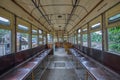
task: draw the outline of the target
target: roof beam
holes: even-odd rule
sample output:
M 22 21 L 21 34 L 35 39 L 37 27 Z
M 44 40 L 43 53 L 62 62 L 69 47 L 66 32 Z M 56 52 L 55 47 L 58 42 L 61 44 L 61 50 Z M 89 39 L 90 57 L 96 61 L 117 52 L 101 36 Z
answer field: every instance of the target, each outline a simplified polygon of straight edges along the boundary
M 99 1 L 88 13 L 76 24 L 73 28 L 71 28 L 68 32 L 70 33 L 76 26 L 88 16 L 97 6 L 101 4 L 104 0 Z
M 20 5 L 14 0 L 11 1 L 14 3 L 18 6 L 25 12 L 29 15 L 42 26 L 44 27 L 44 29 L 48 30 L 46 31 L 51 31 L 48 29 L 39 21 L 32 15 Z
M 65 26 L 64 29 L 65 31 L 66 29 L 66 28 L 69 23 L 70 19 L 71 19 L 73 14 L 75 11 L 77 7 L 76 6 L 79 2 L 79 0 L 75 0 L 75 4 L 74 4 L 70 14 L 67 21 Z
M 41 10 L 40 9 L 38 4 L 37 6 L 37 3 L 33 0 L 32 1 L 33 3 L 36 8 L 44 18 L 48 23 L 50 26 L 50 20 L 46 18 Z M 52 29 L 54 30 L 53 27 Z

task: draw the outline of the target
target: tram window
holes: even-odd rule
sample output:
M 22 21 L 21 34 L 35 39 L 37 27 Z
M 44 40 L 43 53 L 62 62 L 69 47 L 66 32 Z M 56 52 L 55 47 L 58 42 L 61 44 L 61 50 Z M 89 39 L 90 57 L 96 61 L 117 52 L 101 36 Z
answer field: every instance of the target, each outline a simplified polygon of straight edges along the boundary
M 37 30 L 32 30 L 32 47 L 36 47 L 37 45 L 37 39 L 38 41 L 37 34 Z
M 39 44 L 42 45 L 44 43 L 41 41 L 39 41 Z
M 117 14 L 109 18 L 108 17 L 108 22 L 109 24 L 112 23 L 119 21 L 120 21 L 120 13 L 118 14 Z
M 87 30 L 87 28 L 85 28 L 81 31 L 86 32 Z
M 17 33 L 17 51 L 19 51 L 24 50 L 29 48 L 29 32 L 28 34 L 29 28 L 26 26 L 24 26 L 20 24 L 18 24 Z
M 32 47 L 36 47 L 37 45 L 37 35 L 32 35 Z
M 102 31 L 94 31 L 96 32 L 92 32 L 91 35 L 91 47 L 94 48 L 102 50 Z
M 77 44 L 77 35 L 75 35 L 74 38 L 75 44 Z
M 46 37 L 44 36 L 43 40 L 44 38 L 44 46 L 46 43 Z
M 0 56 L 6 55 L 10 53 L 11 53 L 11 31 L 10 30 L 0 29 Z
M 0 18 L 0 24 L 5 26 L 9 26 L 10 25 L 10 21 L 8 19 L 1 17 Z
M 74 36 L 72 36 L 72 44 L 74 44 Z
M 81 29 L 79 29 L 78 32 L 79 34 L 81 31 Z
M 80 32 L 81 34 L 81 29 L 79 29 L 78 32 L 78 44 L 82 43 L 81 42 L 80 38 L 81 36 Z
M 19 33 L 18 31 L 17 36 L 17 51 L 19 51 L 24 50 L 29 48 L 28 44 L 29 44 L 28 40 L 29 38 L 29 34 L 25 33 Z
M 39 30 L 39 34 L 42 34 L 42 30 Z
M 100 27 L 101 23 L 96 23 L 98 24 L 95 24 L 91 26 L 91 30 L 96 29 Z
M 108 30 L 108 51 L 115 53 L 116 53 L 120 54 L 120 25 L 116 27 L 108 28 L 107 32 Z
M 87 38 L 88 40 L 87 35 L 88 34 L 83 34 L 82 36 L 83 46 L 87 46 L 86 47 L 88 46 Z
M 82 43 L 81 42 L 80 38 L 81 36 L 82 35 L 78 34 L 78 44 Z
M 56 37 L 54 37 L 54 42 L 58 42 L 58 38 Z
M 42 36 L 43 35 L 39 34 L 39 44 L 42 45 L 43 44 L 42 41 Z
M 52 35 L 51 34 L 47 34 L 48 38 L 48 43 L 52 43 Z M 62 40 L 60 37 L 59 39 L 60 43 Z
M 42 45 L 43 44 L 42 39 L 42 30 L 39 30 L 39 44 Z
M 18 28 L 19 30 L 28 31 L 28 27 L 22 25 L 18 25 Z

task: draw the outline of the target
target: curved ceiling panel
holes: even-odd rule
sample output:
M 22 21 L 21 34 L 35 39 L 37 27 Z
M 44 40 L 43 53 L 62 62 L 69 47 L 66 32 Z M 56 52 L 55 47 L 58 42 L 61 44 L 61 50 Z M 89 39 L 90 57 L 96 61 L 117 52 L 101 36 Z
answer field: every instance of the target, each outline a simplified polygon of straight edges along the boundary
M 13 7 L 13 12 L 15 12 L 20 15 L 26 17 L 25 14 L 20 13 L 16 12 L 20 9 L 17 10 L 18 6 L 20 8 L 28 14 L 29 14 L 29 18 L 26 19 L 31 19 L 31 21 L 36 21 L 42 25 L 46 29 L 50 31 L 61 30 L 70 32 L 71 30 L 79 28 L 79 26 L 84 24 L 95 17 L 99 14 L 107 9 L 112 6 L 116 4 L 120 0 L 10 0 L 9 2 L 13 3 L 11 4 L 6 4 L 5 8 L 12 9 Z M 4 4 L 8 1 L 6 0 L 0 0 L 0 5 L 4 5 L 1 3 L 5 3 Z M 31 18 L 32 16 L 33 20 Z M 107 8 L 104 8 L 105 7 Z M 62 27 L 59 27 L 60 26 Z

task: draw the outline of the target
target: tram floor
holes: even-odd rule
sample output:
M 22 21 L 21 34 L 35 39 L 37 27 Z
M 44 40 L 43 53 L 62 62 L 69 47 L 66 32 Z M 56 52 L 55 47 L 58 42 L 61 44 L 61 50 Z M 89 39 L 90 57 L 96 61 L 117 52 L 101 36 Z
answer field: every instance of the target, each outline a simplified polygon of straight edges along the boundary
M 55 52 L 54 56 L 50 59 L 50 65 L 49 63 L 48 67 L 42 76 L 40 80 L 79 80 L 77 77 L 76 73 L 75 72 L 73 64 L 72 66 L 72 61 L 70 60 L 70 56 L 69 58 L 67 54 L 64 49 L 65 48 L 58 48 Z

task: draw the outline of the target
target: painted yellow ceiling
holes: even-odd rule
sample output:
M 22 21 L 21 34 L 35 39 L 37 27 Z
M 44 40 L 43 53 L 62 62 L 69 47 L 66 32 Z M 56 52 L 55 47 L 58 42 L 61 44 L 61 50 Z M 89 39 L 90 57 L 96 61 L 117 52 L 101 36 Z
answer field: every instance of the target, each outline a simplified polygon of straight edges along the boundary
M 95 17 L 103 12 L 117 3 L 120 2 L 120 0 L 0 0 L 0 6 L 5 8 L 18 15 L 19 16 L 20 16 L 31 22 L 37 26 L 41 27 L 43 30 L 58 31 L 62 31 L 60 32 L 64 33 L 70 32 L 77 29 L 83 25 L 88 22 Z M 31 16 L 32 14 L 32 18 Z M 37 23 L 36 21 L 37 19 Z

